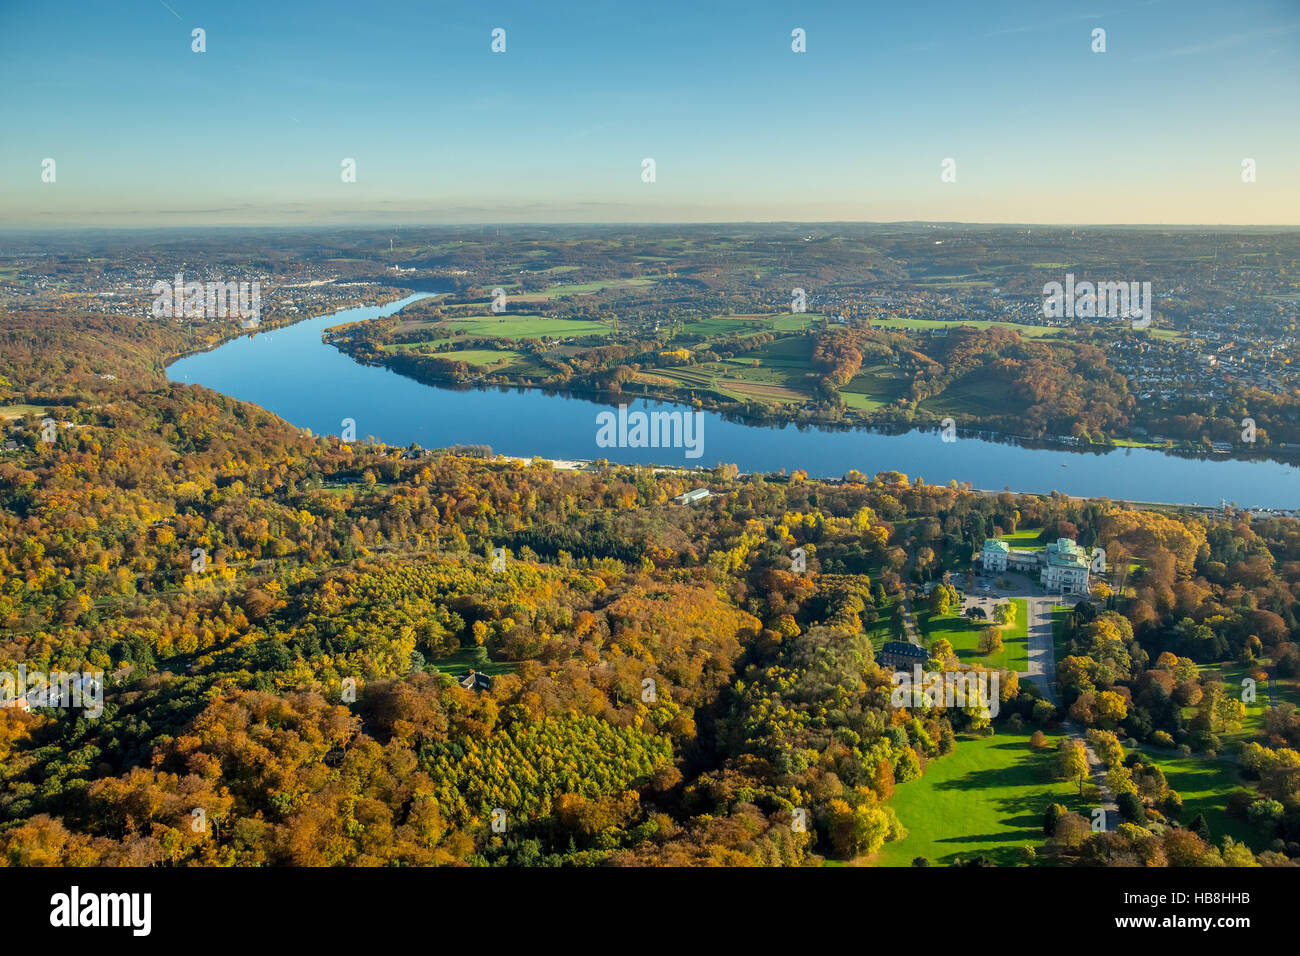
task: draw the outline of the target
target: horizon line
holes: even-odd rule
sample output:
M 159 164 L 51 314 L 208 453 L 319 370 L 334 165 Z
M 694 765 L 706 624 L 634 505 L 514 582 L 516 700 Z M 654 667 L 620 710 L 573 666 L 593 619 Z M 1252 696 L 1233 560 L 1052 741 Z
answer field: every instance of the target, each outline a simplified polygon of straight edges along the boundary
M 1300 230 L 1300 223 L 1119 223 L 1027 222 L 976 220 L 927 220 L 923 219 L 889 220 L 848 219 L 842 220 L 772 220 L 624 220 L 519 220 L 444 222 L 419 221 L 401 222 L 364 221 L 306 224 L 301 222 L 215 223 L 205 225 L 160 223 L 145 225 L 115 224 L 82 224 L 0 225 L 0 234 L 11 233 L 176 231 L 197 231 L 283 229 L 288 231 L 453 228 L 600 227 L 657 228 L 715 226 L 898 226 L 1078 229 L 1151 229 Z

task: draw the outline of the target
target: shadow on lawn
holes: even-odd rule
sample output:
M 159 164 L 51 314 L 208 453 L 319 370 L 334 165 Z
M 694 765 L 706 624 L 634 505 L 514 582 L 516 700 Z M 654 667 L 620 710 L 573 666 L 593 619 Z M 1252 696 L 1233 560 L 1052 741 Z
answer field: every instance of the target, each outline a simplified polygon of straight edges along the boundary
M 946 865 L 952 865 L 960 861 L 966 861 L 977 856 L 987 857 L 995 866 L 1013 866 L 1021 861 L 1021 848 L 1028 843 L 1035 842 L 1030 834 L 1023 838 L 1014 844 L 1002 846 L 984 846 L 976 852 L 963 853 L 960 849 L 939 857 L 934 861 Z M 936 842 L 945 844 L 963 842 L 985 842 L 1006 839 L 1008 835 L 998 834 L 975 834 L 965 837 L 947 838 Z

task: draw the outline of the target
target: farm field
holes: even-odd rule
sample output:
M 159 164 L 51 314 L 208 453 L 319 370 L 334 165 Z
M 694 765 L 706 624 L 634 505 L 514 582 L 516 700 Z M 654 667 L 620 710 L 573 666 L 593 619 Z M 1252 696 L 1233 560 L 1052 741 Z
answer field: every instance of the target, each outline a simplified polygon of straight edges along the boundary
M 506 287 L 510 301 L 535 303 L 546 302 L 566 296 L 575 295 L 587 295 L 611 289 L 620 290 L 633 289 L 652 285 L 658 281 L 658 277 L 637 277 L 596 280 L 579 283 L 559 284 L 540 291 L 520 292 L 517 286 Z M 567 268 L 565 267 L 553 267 L 545 271 L 549 273 Z M 578 267 L 567 267 L 571 271 Z
M 440 357 L 444 357 L 451 360 L 463 361 L 473 365 L 485 367 L 513 362 L 521 358 L 521 353 L 507 349 L 466 349 L 464 350 L 455 350 L 439 353 Z
M 984 329 L 994 326 L 1013 330 L 1028 338 L 1039 338 L 1061 332 L 1061 328 L 990 320 L 973 320 L 958 322 L 939 320 L 900 318 L 883 320 L 874 320 L 870 323 L 873 327 L 907 329 L 951 329 L 964 325 L 975 328 Z
M 678 335 L 718 337 L 730 337 L 736 335 L 754 335 L 766 332 L 789 332 L 806 330 L 823 317 L 817 313 L 793 313 L 716 315 L 696 321 L 684 323 Z
M 666 378 L 685 387 L 713 393 L 733 400 L 758 401 L 777 404 L 802 403 L 810 399 L 811 394 L 804 386 L 808 378 L 807 368 L 812 346 L 807 337 L 794 337 L 779 340 L 751 353 L 722 362 L 651 369 L 645 375 Z
M 938 416 L 1003 416 L 1014 415 L 1021 411 L 1021 403 L 1009 393 L 990 369 L 980 368 L 966 374 L 956 380 L 940 393 L 921 402 L 918 407 L 922 410 Z
M 0 405 L 0 419 L 7 420 L 16 420 L 30 414 L 43 414 L 47 411 L 45 406 L 17 403 L 19 404 L 12 404 Z
M 440 321 L 425 319 L 400 323 L 397 331 L 404 334 L 412 331 L 440 329 L 453 334 L 460 334 L 470 337 L 487 337 L 507 339 L 540 338 L 569 338 L 596 335 L 608 335 L 612 330 L 611 326 L 590 320 L 564 319 L 525 313 L 521 314 L 512 313 L 500 315 L 489 314 L 447 318 Z M 408 348 L 418 348 L 427 342 L 403 343 Z M 438 343 L 446 340 L 432 338 L 428 342 Z
M 809 398 L 808 394 L 790 387 L 787 376 L 770 369 L 757 368 L 751 369 L 738 367 L 728 363 L 711 363 L 705 365 L 682 367 L 657 368 L 640 379 L 647 382 L 657 379 L 670 381 L 678 386 L 712 393 L 730 399 L 744 401 L 757 401 L 776 404 L 801 403 Z
M 840 395 L 847 406 L 863 411 L 871 411 L 885 406 L 907 395 L 911 384 L 911 378 L 890 363 L 881 362 L 869 365 L 864 364 L 858 374 L 839 390 Z
M 445 320 L 442 324 L 447 330 L 475 337 L 492 337 L 516 339 L 525 338 L 564 338 L 593 335 L 607 335 L 612 331 L 610 327 L 599 322 L 553 318 L 532 314 L 512 314 L 503 316 L 489 315 Z

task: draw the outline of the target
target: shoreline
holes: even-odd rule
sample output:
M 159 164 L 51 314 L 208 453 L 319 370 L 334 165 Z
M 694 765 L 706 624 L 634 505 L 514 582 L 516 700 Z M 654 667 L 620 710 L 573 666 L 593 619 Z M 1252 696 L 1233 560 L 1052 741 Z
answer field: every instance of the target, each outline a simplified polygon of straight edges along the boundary
M 625 394 L 612 399 L 608 392 L 598 398 L 574 394 L 570 390 L 549 388 L 534 385 L 478 383 L 474 385 L 449 386 L 421 381 L 417 378 L 380 365 L 379 367 L 414 382 L 423 388 L 449 392 L 463 392 L 493 389 L 499 392 L 515 392 L 519 395 L 537 394 L 588 401 L 595 405 L 607 405 L 613 408 L 621 400 L 629 404 L 638 401 L 657 405 L 657 400 L 649 396 L 631 395 Z M 995 444 L 1031 452 L 1040 451 L 1084 454 L 1105 455 L 1120 451 L 1129 452 L 1135 445 L 1083 446 L 1050 443 L 1037 440 L 1027 440 L 1019 436 L 1003 436 L 989 430 L 975 429 L 969 430 L 959 429 L 957 434 L 965 436 L 963 440 L 973 439 L 988 444 Z M 800 431 L 809 426 L 815 432 L 825 436 L 852 433 L 875 435 L 884 438 L 904 437 L 912 433 L 935 433 L 935 427 L 915 424 L 884 427 L 865 424 L 828 427 L 820 424 L 786 421 L 775 425 L 757 426 L 746 426 L 744 422 L 720 412 L 709 410 L 714 415 L 731 425 L 739 424 L 743 427 L 764 427 L 787 431 L 792 424 Z M 255 336 L 261 331 L 271 331 L 290 328 L 307 321 L 330 320 L 351 309 L 384 309 L 412 296 L 435 297 L 437 293 L 416 293 L 385 289 L 382 302 L 354 305 L 331 311 L 323 315 L 302 317 L 295 321 L 251 332 L 241 330 L 235 335 L 199 351 L 211 353 L 221 346 L 245 336 Z M 1079 500 L 1106 500 L 1133 506 L 1189 510 L 1204 512 L 1217 510 L 1217 505 L 1188 501 L 1158 502 L 1131 497 L 1115 497 L 1106 495 L 1060 492 L 1066 496 Z M 855 458 L 833 458 L 823 463 L 830 467 L 824 468 L 798 464 L 802 459 L 796 456 L 790 459 L 796 464 L 784 466 L 786 471 L 804 470 L 819 481 L 839 482 L 850 472 L 862 467 Z M 702 463 L 686 464 L 678 462 L 622 462 L 610 460 L 611 467 L 643 467 L 702 474 L 715 465 L 732 462 L 741 465 L 735 448 L 719 457 L 710 456 L 711 466 Z M 534 455 L 504 454 L 519 439 L 503 439 L 498 434 L 495 443 L 489 433 L 485 438 L 471 440 L 464 438 L 428 441 L 428 448 L 444 448 L 459 444 L 473 444 L 477 442 L 491 448 L 496 455 L 523 463 L 532 462 Z M 1272 460 L 1265 456 L 1253 456 L 1247 459 L 1225 455 L 1199 454 L 1175 454 L 1160 448 L 1136 446 L 1136 451 L 1160 452 L 1160 461 L 1173 458 L 1184 462 L 1201 461 L 1240 461 L 1246 464 L 1264 464 Z M 568 456 L 553 458 L 540 456 L 558 470 L 583 470 L 590 466 L 571 452 Z M 1038 476 L 1041 490 L 1029 489 L 1014 490 L 1013 494 L 1031 496 L 1047 496 L 1060 489 L 1051 487 L 1054 478 L 1046 473 Z M 889 466 L 872 465 L 872 474 L 893 469 L 912 474 L 923 473 L 931 470 L 929 466 L 902 465 Z M 1296 505 L 1268 501 L 1268 495 L 1261 495 L 1258 501 L 1283 515 L 1291 514 Z M 783 462 L 778 460 L 770 471 L 761 467 L 744 469 L 743 474 L 758 473 L 776 476 L 782 471 Z M 187 384 L 185 379 L 171 379 L 170 368 L 185 355 L 167 359 L 165 368 L 168 380 L 177 384 Z M 1239 500 L 1253 501 L 1256 497 L 1251 491 L 1237 490 L 1228 495 Z M 974 486 L 975 482 L 957 473 L 948 477 L 962 485 Z M 666 402 L 662 404 L 701 412 L 706 410 L 679 403 Z M 348 360 L 362 366 L 372 364 L 358 361 L 336 346 L 332 351 L 346 355 Z M 1296 468 L 1291 461 L 1276 461 L 1271 467 Z M 987 495 L 1001 494 L 1003 490 L 979 489 L 979 493 Z M 891 459 L 888 453 L 877 456 L 883 464 Z M 1017 473 L 1016 469 L 1009 467 L 1007 478 Z M 993 481 L 1001 483 L 1005 480 L 1000 473 Z M 332 343 L 322 340 L 319 344 L 323 347 L 330 347 Z M 241 401 L 247 401 L 233 393 L 226 393 Z M 302 428 L 302 424 L 290 421 L 294 426 Z M 349 319 L 343 318 L 339 324 L 345 324 Z M 984 482 L 989 482 L 989 476 L 985 473 Z M 1197 492 L 1205 492 L 1205 488 L 1198 488 Z M 738 455 L 743 458 L 745 454 L 741 450 Z M 1199 496 L 1210 498 L 1208 493 Z M 1108 465 L 1098 463 L 1103 469 Z M 1216 491 L 1213 498 L 1219 498 Z

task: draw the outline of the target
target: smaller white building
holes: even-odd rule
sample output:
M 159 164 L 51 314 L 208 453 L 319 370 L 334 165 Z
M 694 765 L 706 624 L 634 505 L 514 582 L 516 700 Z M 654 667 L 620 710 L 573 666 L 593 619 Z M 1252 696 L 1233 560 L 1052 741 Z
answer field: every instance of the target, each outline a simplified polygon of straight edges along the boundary
M 702 488 L 697 488 L 676 497 L 674 501 L 679 504 L 695 504 L 712 496 L 708 489 Z
M 1006 543 L 998 539 L 988 538 L 984 543 L 980 557 L 983 570 L 985 574 L 1001 573 L 1007 571 L 1010 548 Z

